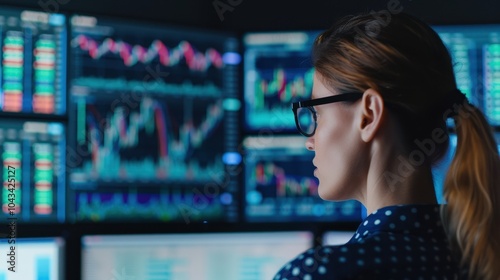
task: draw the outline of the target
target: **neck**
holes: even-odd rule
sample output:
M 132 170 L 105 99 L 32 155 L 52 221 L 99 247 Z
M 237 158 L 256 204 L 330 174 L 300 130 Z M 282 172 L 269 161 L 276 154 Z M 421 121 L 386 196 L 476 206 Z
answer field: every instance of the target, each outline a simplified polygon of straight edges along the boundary
M 393 155 L 385 159 L 393 159 L 384 165 L 376 164 L 372 170 L 368 175 L 367 182 L 367 186 L 363 203 L 369 213 L 386 206 L 401 204 L 437 204 L 435 193 L 433 179 L 430 165 L 423 164 L 419 165 L 413 163 L 407 158 L 400 155 L 396 156 Z

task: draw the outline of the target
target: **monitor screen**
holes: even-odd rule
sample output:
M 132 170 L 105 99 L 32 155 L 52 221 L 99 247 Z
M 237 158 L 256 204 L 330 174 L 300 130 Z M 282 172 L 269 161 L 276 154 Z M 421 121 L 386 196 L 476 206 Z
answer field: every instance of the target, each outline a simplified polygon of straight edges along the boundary
M 3 166 L 0 170 L 2 175 L 4 188 L 0 194 L 2 206 L 1 216 L 15 218 L 20 222 L 64 222 L 66 213 L 65 203 L 66 199 L 65 165 L 66 136 L 64 127 L 61 123 L 53 122 L 38 122 L 15 120 L 0 120 L 0 152 Z
M 64 250 L 65 244 L 64 239 L 60 238 L 9 238 L 0 240 L 0 250 L 3 256 L 2 259 L 7 260 L 1 262 L 0 275 L 0 280 L 60 280 L 64 279 Z
M 313 80 L 313 69 L 311 63 L 311 46 L 319 32 L 299 32 L 250 33 L 243 36 L 245 69 L 244 86 L 245 112 L 245 126 L 247 130 L 252 131 L 270 130 L 274 132 L 294 132 L 294 119 L 289 106 L 293 100 L 308 98 L 311 92 Z M 458 88 L 465 93 L 471 102 L 483 110 L 491 124 L 500 126 L 500 25 L 463 25 L 449 26 L 433 26 L 449 50 L 453 60 L 455 74 Z
M 291 109 L 291 103 L 296 100 L 309 98 L 312 90 L 314 72 L 311 61 L 311 46 L 319 32 L 286 32 L 282 33 L 250 33 L 245 35 L 243 39 L 245 49 L 244 54 L 245 69 L 244 80 L 245 120 L 245 127 L 248 132 L 266 130 L 288 132 L 295 132 L 294 118 Z
M 326 246 L 327 245 L 342 245 L 346 243 L 354 236 L 355 232 L 353 231 L 328 231 L 323 234 L 322 245 Z
M 271 279 L 276 272 L 287 262 L 294 257 L 313 246 L 313 234 L 309 232 L 253 232 L 251 233 L 216 233 L 192 234 L 138 235 L 84 236 L 82 240 L 82 280 L 107 279 L 179 279 L 232 280 L 236 279 L 257 280 Z
M 1 56 L 0 69 L 0 112 L 31 113 L 64 115 L 66 111 L 66 58 L 67 34 L 65 16 L 61 14 L 54 14 L 24 10 L 3 8 L 0 17 L 0 52 Z
M 434 26 L 434 28 L 441 38 L 449 50 L 453 60 L 456 79 L 458 88 L 465 93 L 471 102 L 483 110 L 492 125 L 500 125 L 500 25 L 479 25 L 475 26 Z
M 225 170 L 240 163 L 241 157 L 237 152 L 239 129 L 238 111 L 241 106 L 238 96 L 238 65 L 240 61 L 237 38 L 221 33 L 121 21 L 84 16 L 72 16 L 70 46 L 72 62 L 70 130 L 69 149 L 73 156 L 68 161 L 71 171 L 70 179 L 75 221 L 125 220 L 178 221 L 186 222 L 211 220 L 234 221 L 237 217 L 237 179 Z
M 455 133 L 450 133 L 449 142 L 449 147 L 446 153 L 441 160 L 434 165 L 432 169 L 434 185 L 435 189 L 436 197 L 439 204 L 443 204 L 446 203 L 443 194 L 444 183 L 449 167 L 454 156 L 457 144 L 457 137 Z
M 314 168 L 312 161 L 314 153 L 305 148 L 306 138 L 301 136 L 279 136 L 263 137 L 247 137 L 244 141 L 245 156 L 244 160 L 245 166 L 245 193 L 246 207 L 245 212 L 246 220 L 252 222 L 339 221 L 361 221 L 361 204 L 353 200 L 338 202 L 325 201 L 318 196 L 318 180 L 313 176 Z

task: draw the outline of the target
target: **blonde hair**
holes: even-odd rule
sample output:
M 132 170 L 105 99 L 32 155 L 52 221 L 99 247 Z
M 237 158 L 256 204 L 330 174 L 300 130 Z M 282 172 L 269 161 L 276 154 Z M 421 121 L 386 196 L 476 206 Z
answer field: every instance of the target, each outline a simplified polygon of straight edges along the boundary
M 459 250 L 462 256 L 461 261 L 463 266 L 469 268 L 469 279 L 500 279 L 500 229 L 499 224 L 500 220 L 499 207 L 500 199 L 499 195 L 500 171 L 500 166 L 497 146 L 488 125 L 482 113 L 478 109 L 470 112 L 460 109 L 459 114 L 455 119 L 457 130 L 457 149 L 446 178 L 444 188 L 444 196 L 448 203 L 447 207 L 442 209 L 443 216 L 446 217 L 448 235 L 453 247 Z
M 457 89 L 451 57 L 437 33 L 425 23 L 407 14 L 392 15 L 388 21 L 381 21 L 369 14 L 345 17 L 331 28 L 318 36 L 313 47 L 313 62 L 316 70 L 330 86 L 340 92 L 361 91 L 372 88 L 380 92 L 389 111 L 397 115 L 403 139 L 409 151 L 414 150 L 416 139 L 432 139 L 432 133 L 437 128 L 447 134 L 445 111 L 451 94 Z M 472 105 L 456 107 L 454 116 L 458 141 L 457 149 L 446 178 L 444 188 L 444 195 L 448 205 L 442 209 L 442 216 L 452 249 L 454 249 L 470 279 L 500 279 L 500 184 L 500 160 L 492 130 L 482 113 Z M 427 158 L 426 164 L 430 165 L 438 161 L 446 152 L 449 142 L 436 143 L 435 152 Z

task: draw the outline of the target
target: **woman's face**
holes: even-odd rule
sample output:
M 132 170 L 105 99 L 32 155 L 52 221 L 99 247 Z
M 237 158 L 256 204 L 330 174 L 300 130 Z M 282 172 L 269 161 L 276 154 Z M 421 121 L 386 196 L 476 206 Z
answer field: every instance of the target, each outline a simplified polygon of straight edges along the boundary
M 359 131 L 355 121 L 355 114 L 359 101 L 353 104 L 341 102 L 315 106 L 317 113 L 317 127 L 314 135 L 306 140 L 306 147 L 310 150 L 316 151 L 313 163 L 316 168 L 314 174 L 319 180 L 319 194 L 322 199 L 329 200 L 341 200 L 354 198 L 355 194 L 359 189 L 360 181 L 361 156 L 363 151 L 359 149 L 363 147 Z M 338 94 L 326 87 L 320 74 L 315 73 L 312 94 L 312 99 L 320 98 Z

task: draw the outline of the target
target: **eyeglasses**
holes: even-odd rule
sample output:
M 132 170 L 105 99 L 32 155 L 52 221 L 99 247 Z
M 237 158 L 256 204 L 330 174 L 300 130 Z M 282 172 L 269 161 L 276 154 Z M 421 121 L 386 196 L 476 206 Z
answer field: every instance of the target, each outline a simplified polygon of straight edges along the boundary
M 363 92 L 350 92 L 347 93 L 321 98 L 311 100 L 296 102 L 292 103 L 292 109 L 294 113 L 295 121 L 297 128 L 301 134 L 307 137 L 311 137 L 315 132 L 317 124 L 317 117 L 316 112 L 313 106 L 315 106 L 337 102 L 348 101 L 355 101 L 363 96 Z

